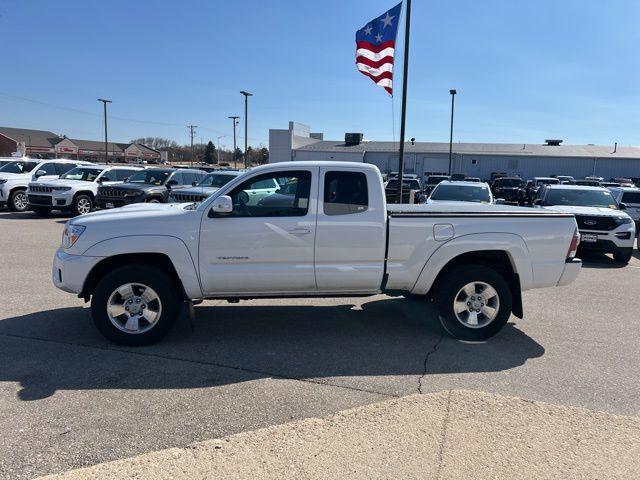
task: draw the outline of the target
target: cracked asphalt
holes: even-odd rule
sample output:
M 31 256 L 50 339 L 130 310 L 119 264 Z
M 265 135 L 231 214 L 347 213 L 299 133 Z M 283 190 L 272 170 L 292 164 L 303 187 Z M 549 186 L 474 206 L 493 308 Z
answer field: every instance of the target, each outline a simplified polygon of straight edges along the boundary
M 459 342 L 444 335 L 432 311 L 421 299 L 394 297 L 248 301 L 235 304 L 208 301 L 197 307 L 193 328 L 183 319 L 161 344 L 137 349 L 123 348 L 107 343 L 92 326 L 87 306 L 80 300 L 53 287 L 49 278 L 52 255 L 59 244 L 64 218 L 56 217 L 45 219 L 0 212 L 0 274 L 0 431 L 0 478 L 28 478 L 220 437 L 311 417 L 318 417 L 391 398 L 456 389 L 475 390 L 635 416 L 640 413 L 640 353 L 637 348 L 635 299 L 639 290 L 640 260 L 637 253 L 629 266 L 621 269 L 605 256 L 590 258 L 578 280 L 571 286 L 527 292 L 524 296 L 525 320 L 513 319 L 497 337 L 484 343 Z

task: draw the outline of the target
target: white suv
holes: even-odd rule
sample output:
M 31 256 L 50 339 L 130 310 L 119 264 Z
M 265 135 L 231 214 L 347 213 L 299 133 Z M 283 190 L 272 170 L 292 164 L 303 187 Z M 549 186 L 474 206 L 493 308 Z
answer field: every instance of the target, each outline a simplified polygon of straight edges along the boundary
M 50 180 L 58 178 L 59 176 L 80 165 L 94 165 L 90 162 L 76 160 L 58 159 L 41 160 L 37 159 L 20 159 L 9 163 L 0 168 L 0 207 L 7 206 L 11 211 L 20 212 L 26 211 L 29 207 L 26 192 L 29 182 L 36 179 L 43 180 Z
M 618 204 L 624 204 L 626 208 L 626 213 L 636 222 L 636 234 L 640 228 L 640 188 L 634 187 L 613 187 L 609 189 L 616 200 Z
M 88 213 L 94 209 L 95 201 L 99 185 L 104 184 L 108 185 L 122 183 L 132 175 L 143 168 L 139 167 L 92 165 L 84 165 L 72 169 L 58 178 L 45 182 L 39 180 L 29 183 L 27 194 L 29 206 L 35 213 L 43 216 L 47 215 L 53 210 L 69 211 L 74 215 L 80 215 Z
M 574 214 L 581 237 L 579 251 L 596 251 L 604 253 L 612 253 L 617 262 L 625 264 L 631 260 L 635 236 L 635 227 L 633 219 L 622 210 L 626 208 L 624 204 L 619 205 L 609 190 L 603 187 L 595 187 L 572 185 L 547 185 L 540 190 L 534 202 L 534 206 L 562 212 Z

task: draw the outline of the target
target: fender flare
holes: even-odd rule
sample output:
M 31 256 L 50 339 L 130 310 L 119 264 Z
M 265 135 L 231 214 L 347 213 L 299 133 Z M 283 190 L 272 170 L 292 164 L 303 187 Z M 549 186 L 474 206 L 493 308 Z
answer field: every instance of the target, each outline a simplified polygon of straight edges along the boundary
M 428 293 L 438 275 L 449 262 L 458 256 L 476 251 L 504 251 L 510 259 L 514 273 L 519 276 L 522 290 L 524 290 L 533 283 L 533 269 L 528 248 L 523 238 L 515 234 L 499 232 L 501 233 L 484 233 L 464 235 L 445 242 L 437 249 L 433 253 L 426 261 L 410 293 L 424 295 Z
M 167 256 L 173 265 L 176 271 L 188 298 L 193 299 L 201 299 L 203 295 L 197 270 L 195 263 L 186 245 L 180 238 L 167 235 L 133 235 L 129 236 L 120 236 L 100 241 L 84 251 L 81 255 L 108 258 L 116 255 L 131 254 L 152 253 L 163 254 Z

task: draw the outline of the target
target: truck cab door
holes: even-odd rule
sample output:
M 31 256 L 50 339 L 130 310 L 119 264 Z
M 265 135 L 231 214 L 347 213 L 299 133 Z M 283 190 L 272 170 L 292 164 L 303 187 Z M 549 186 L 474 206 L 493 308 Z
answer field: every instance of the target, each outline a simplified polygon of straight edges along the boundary
M 314 245 L 317 204 L 317 167 L 272 171 L 268 173 L 253 175 L 229 191 L 222 193 L 231 197 L 234 210 L 229 214 L 215 214 L 209 209 L 204 214 L 201 225 L 199 251 L 199 263 L 202 287 L 206 295 L 230 295 L 315 293 L 316 289 L 314 269 Z
M 315 250 L 316 281 L 320 292 L 359 292 L 366 293 L 379 291 L 383 279 L 386 238 L 386 212 L 380 186 L 381 180 L 379 173 L 374 170 L 351 170 L 347 167 L 320 167 L 320 186 L 318 198 L 318 213 Z

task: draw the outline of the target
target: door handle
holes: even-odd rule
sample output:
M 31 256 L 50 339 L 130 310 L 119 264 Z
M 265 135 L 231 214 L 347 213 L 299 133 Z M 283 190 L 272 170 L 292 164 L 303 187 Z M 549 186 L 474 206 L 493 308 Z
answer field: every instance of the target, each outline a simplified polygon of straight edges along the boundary
M 288 233 L 295 235 L 304 235 L 309 234 L 311 233 L 311 229 L 301 227 L 299 228 L 295 228 L 288 231 Z

